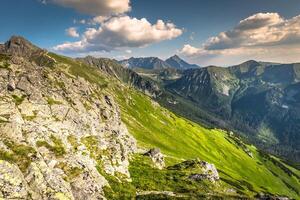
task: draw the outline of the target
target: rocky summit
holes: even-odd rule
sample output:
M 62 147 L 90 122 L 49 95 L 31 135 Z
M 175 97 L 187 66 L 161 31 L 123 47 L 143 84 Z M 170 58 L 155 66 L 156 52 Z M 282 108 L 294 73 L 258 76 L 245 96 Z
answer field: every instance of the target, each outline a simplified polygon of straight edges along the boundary
M 14 36 L 0 48 L 0 199 L 24 199 L 43 200 L 124 199 L 175 199 L 179 198 L 190 199 L 254 199 L 299 199 L 300 189 L 300 171 L 279 158 L 268 154 L 245 142 L 233 132 L 215 128 L 209 129 L 175 114 L 158 104 L 155 100 L 164 97 L 166 91 L 161 90 L 158 83 L 120 65 L 114 60 L 90 57 L 75 59 L 55 54 L 39 48 L 22 37 Z

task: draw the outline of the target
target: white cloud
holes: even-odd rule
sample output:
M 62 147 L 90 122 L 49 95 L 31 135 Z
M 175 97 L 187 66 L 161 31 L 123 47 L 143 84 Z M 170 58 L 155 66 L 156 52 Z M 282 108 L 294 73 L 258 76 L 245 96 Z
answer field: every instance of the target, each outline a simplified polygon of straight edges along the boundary
M 299 31 L 300 25 L 300 17 L 298 16 L 289 20 L 285 20 L 276 13 L 259 13 L 242 20 L 234 29 L 220 33 L 217 37 L 212 37 L 204 44 L 204 48 L 208 50 L 223 49 L 238 47 L 243 46 L 256 46 L 270 44 L 279 44 L 290 38 L 295 36 L 300 37 Z M 297 22 L 297 24 L 294 23 Z
M 300 15 L 286 20 L 277 13 L 258 13 L 238 22 L 240 23 L 229 31 L 221 32 L 218 36 L 209 38 L 201 47 L 194 47 L 190 45 L 185 45 L 180 51 L 180 53 L 194 60 L 198 58 L 198 62 L 213 64 L 212 61 L 227 63 L 244 61 L 242 59 L 262 59 L 272 61 L 277 60 L 288 61 L 286 60 L 295 61 L 297 60 L 296 52 L 299 55 L 300 35 Z M 289 51 L 289 56 L 284 52 Z
M 130 0 L 47 0 L 50 2 L 66 7 L 72 8 L 82 13 L 84 13 L 96 16 L 100 15 L 101 16 L 107 16 L 115 14 L 121 14 L 130 11 L 131 7 L 130 6 Z
M 147 21 L 147 19 L 143 18 L 142 19 L 132 18 L 128 16 L 120 16 L 116 17 L 113 17 L 103 22 L 99 28 L 88 28 L 83 35 L 81 40 L 73 43 L 69 42 L 54 47 L 54 49 L 58 51 L 71 52 L 78 52 L 101 51 L 107 51 L 116 50 L 128 47 L 144 47 L 153 43 L 160 42 L 164 40 L 169 40 L 177 37 L 181 35 L 183 31 L 175 26 L 173 23 L 166 23 L 162 20 L 158 20 L 154 25 Z
M 78 33 L 76 28 L 75 27 L 71 27 L 67 29 L 66 30 L 66 34 L 71 37 L 79 37 L 80 36 L 79 33 Z
M 93 24 L 101 24 L 110 18 L 106 16 L 97 16 L 93 18 L 90 23 Z
M 201 50 L 201 49 L 194 47 L 188 44 L 185 44 L 184 46 L 179 52 L 182 54 L 190 56 L 194 56 L 200 54 Z

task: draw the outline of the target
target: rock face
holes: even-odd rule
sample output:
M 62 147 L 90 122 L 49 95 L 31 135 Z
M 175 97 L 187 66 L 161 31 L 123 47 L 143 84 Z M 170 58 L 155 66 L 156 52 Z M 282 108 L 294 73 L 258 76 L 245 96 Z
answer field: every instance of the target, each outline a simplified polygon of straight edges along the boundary
M 218 181 L 219 179 L 219 175 L 217 170 L 215 166 L 214 165 L 204 161 L 200 161 L 199 163 L 202 168 L 203 172 L 198 174 L 192 174 L 189 178 L 193 180 L 208 180 L 212 182 Z
M 6 50 L 1 52 L 9 55 L 8 68 L 0 68 L 0 184 L 3 198 L 46 199 L 105 199 L 103 189 L 108 183 L 102 174 L 114 175 L 121 174 L 130 178 L 128 168 L 130 155 L 136 151 L 136 141 L 128 132 L 126 126 L 121 122 L 120 111 L 113 98 L 97 85 L 89 82 L 82 78 L 76 77 L 64 70 L 67 66 L 61 66 L 57 63 L 50 67 L 41 67 L 39 63 L 23 55 L 25 50 L 27 55 L 34 55 L 39 50 L 29 45 L 23 40 L 14 38 L 6 44 Z M 46 52 L 40 57 L 55 61 Z
M 209 163 L 205 161 L 203 161 L 199 159 L 196 159 L 192 160 L 187 160 L 183 162 L 170 167 L 169 168 L 169 169 L 180 170 L 189 170 L 192 172 L 193 172 L 189 177 L 190 179 L 198 181 L 207 180 L 214 182 L 218 180 L 219 180 L 219 175 L 217 170 L 214 164 Z
M 152 160 L 154 164 L 157 168 L 162 169 L 165 167 L 164 159 L 164 155 L 161 153 L 159 148 L 155 148 L 151 149 L 143 155 L 149 156 Z
M 17 36 L 12 36 L 11 39 L 4 44 L 6 53 L 21 56 L 29 56 L 34 53 L 38 51 L 44 51 L 35 46 L 25 39 L 21 37 Z
M 1 189 L 0 194 L 0 198 L 7 199 L 24 199 L 28 198 L 29 194 L 28 193 L 28 186 L 24 178 L 22 173 L 19 169 L 19 168 L 14 165 L 13 165 L 8 162 L 1 160 L 0 161 L 0 187 Z
M 55 62 L 55 60 L 48 56 L 48 52 L 45 50 L 39 48 L 31 43 L 27 40 L 20 36 L 12 36 L 11 39 L 4 44 L 0 44 L 0 53 L 3 54 L 12 56 L 17 56 L 25 58 L 29 61 L 34 63 L 40 66 L 53 66 Z

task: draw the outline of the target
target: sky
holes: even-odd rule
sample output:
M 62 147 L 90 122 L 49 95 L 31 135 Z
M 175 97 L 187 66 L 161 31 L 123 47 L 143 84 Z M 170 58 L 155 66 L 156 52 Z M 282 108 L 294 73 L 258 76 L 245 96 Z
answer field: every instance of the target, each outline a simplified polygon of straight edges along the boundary
M 73 57 L 80 57 L 88 55 L 113 58 L 119 60 L 131 57 L 140 57 L 155 56 L 165 59 L 176 54 L 188 61 L 203 66 L 211 65 L 226 66 L 237 64 L 249 60 L 254 60 L 285 63 L 300 62 L 300 0 L 294 0 L 150 0 L 7 0 L 0 0 L 0 43 L 4 43 L 13 35 L 21 35 L 37 45 L 50 51 Z

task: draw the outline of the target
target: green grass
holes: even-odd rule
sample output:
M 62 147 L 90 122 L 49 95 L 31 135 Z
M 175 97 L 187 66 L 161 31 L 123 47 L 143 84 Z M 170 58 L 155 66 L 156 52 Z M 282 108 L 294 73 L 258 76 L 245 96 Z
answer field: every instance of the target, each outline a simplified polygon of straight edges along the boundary
M 0 55 L 0 68 L 7 69 L 9 69 L 10 64 L 8 63 L 9 57 L 7 55 L 1 54 Z
M 74 151 L 78 151 L 77 150 L 80 145 L 77 140 L 77 138 L 73 135 L 69 135 L 67 138 L 68 141 L 71 145 Z
M 49 151 L 53 152 L 55 156 L 60 157 L 64 155 L 65 155 L 66 151 L 64 146 L 61 140 L 60 139 L 55 137 L 56 136 L 54 136 L 52 134 L 50 138 L 53 144 L 54 145 L 51 145 L 45 141 L 37 141 L 36 144 L 38 147 L 42 147 L 42 146 L 47 148 Z
M 7 147 L 10 151 L 8 151 L 0 150 L 0 160 L 3 160 L 16 164 L 23 173 L 26 172 L 27 169 L 30 164 L 32 159 L 36 153 L 36 151 L 31 147 L 27 146 L 23 144 L 18 144 L 12 141 L 5 139 L 4 138 L 3 142 Z
M 21 95 L 23 96 L 14 95 L 13 93 L 12 98 L 13 98 L 16 105 L 18 105 L 23 104 L 21 103 L 25 100 L 26 96 L 27 95 Z
M 192 174 L 196 172 L 200 173 L 201 169 L 196 166 L 190 166 L 186 168 L 181 168 L 177 165 L 173 166 L 160 170 L 154 167 L 152 162 L 150 158 L 140 155 L 136 155 L 132 161 L 129 169 L 132 179 L 132 183 L 135 187 L 138 192 L 145 191 L 172 191 L 183 196 L 187 196 L 196 199 L 200 197 L 206 197 L 210 192 L 209 196 L 221 196 L 225 198 L 226 194 L 223 194 L 224 184 L 220 184 L 216 185 L 208 181 L 194 181 L 188 178 Z
M 103 88 L 107 87 L 108 83 L 106 79 L 104 77 L 95 67 L 91 67 L 82 63 L 66 57 L 57 55 L 53 53 L 49 53 L 50 56 L 55 59 L 58 63 L 63 64 L 61 67 L 68 70 L 66 72 L 73 76 L 78 77 L 78 76 L 83 78 L 91 83 L 93 83 L 97 84 L 102 88 Z
M 33 111 L 33 115 L 22 115 L 22 117 L 24 120 L 31 121 L 35 119 L 37 117 L 38 111 Z
M 70 166 L 66 163 L 65 162 L 61 162 L 57 164 L 56 167 L 62 169 L 65 173 L 66 175 L 65 180 L 69 182 L 71 181 L 81 174 L 82 174 L 83 171 L 84 170 L 78 167 L 74 167 Z
M 50 106 L 55 105 L 59 105 L 63 103 L 59 101 L 52 98 L 53 97 L 49 97 L 47 98 L 47 102 Z
M 68 58 L 51 54 L 51 57 L 55 58 L 58 63 L 59 68 L 72 77 L 80 76 L 90 82 L 98 85 L 105 90 L 103 91 L 112 94 L 119 105 L 121 110 L 122 120 L 127 126 L 130 132 L 137 140 L 139 146 L 148 148 L 157 147 L 166 155 L 167 165 L 173 165 L 183 160 L 199 158 L 208 162 L 215 164 L 220 173 L 221 181 L 218 183 L 228 188 L 234 188 L 242 194 L 253 196 L 257 193 L 261 192 L 282 195 L 297 199 L 300 199 L 300 180 L 293 174 L 298 174 L 299 171 L 289 166 L 288 169 L 295 173 L 291 174 L 281 166 L 258 152 L 255 147 L 238 142 L 231 137 L 224 131 L 216 129 L 209 129 L 185 119 L 177 116 L 171 112 L 152 102 L 150 98 L 138 92 L 123 85 L 114 79 L 110 80 L 110 84 L 107 84 L 109 78 L 104 78 L 103 74 L 95 68 L 80 63 Z M 133 178 L 133 184 L 136 189 L 147 190 L 159 190 L 168 189 L 176 191 L 180 184 L 169 179 L 169 172 L 164 170 L 160 171 L 154 169 L 150 169 L 146 162 L 138 159 L 131 162 L 130 171 Z M 118 199 L 122 193 L 127 191 L 134 192 L 132 185 L 122 181 L 118 178 L 106 175 L 107 180 L 110 182 L 111 188 L 106 188 L 106 194 L 108 199 Z M 103 152 L 96 147 L 97 141 L 93 138 L 86 138 L 82 140 L 98 162 L 98 166 L 99 172 L 104 174 L 101 165 L 100 157 Z M 246 153 L 245 148 L 253 153 L 253 159 Z M 185 183 L 182 187 L 192 187 L 193 183 Z M 203 183 L 197 186 L 205 191 L 205 184 Z M 160 180 L 153 180 L 153 176 L 157 176 Z M 177 177 L 178 174 L 174 174 L 170 177 Z
M 173 158 L 173 163 L 177 160 L 198 158 L 214 164 L 225 173 L 221 173 L 221 177 L 241 186 L 245 194 L 253 195 L 258 192 L 268 192 L 274 194 L 285 195 L 299 199 L 300 189 L 300 181 L 293 176 L 291 177 L 279 167 L 268 161 L 264 161 L 260 155 L 253 146 L 246 146 L 252 151 L 254 158 L 248 156 L 244 149 L 238 145 L 229 137 L 225 131 L 214 129 L 206 129 L 195 123 L 179 117 L 165 109 L 159 106 L 155 106 L 148 97 L 140 93 L 127 88 L 114 88 L 113 91 L 122 111 L 122 119 L 137 140 L 139 145 L 147 148 L 156 147 L 160 148 L 164 154 Z M 296 188 L 295 190 L 290 188 L 284 181 Z M 275 171 L 279 176 L 273 175 Z
M 166 168 L 161 170 L 154 167 L 152 162 L 149 157 L 136 154 L 132 160 L 131 159 L 129 170 L 131 175 L 132 181 L 128 182 L 120 176 L 112 176 L 104 173 L 100 165 L 98 168 L 99 172 L 104 176 L 111 186 L 104 188 L 105 196 L 109 199 L 138 199 L 149 198 L 151 199 L 156 198 L 158 199 L 163 197 L 159 194 L 135 195 L 144 191 L 173 191 L 177 196 L 186 197 L 183 199 L 198 199 L 201 197 L 213 197 L 217 198 L 220 197 L 229 199 L 232 198 L 240 198 L 245 196 L 240 194 L 230 195 L 224 193 L 226 187 L 228 187 L 227 183 L 222 183 L 216 185 L 208 181 L 192 181 L 189 177 L 193 172 L 200 171 L 195 166 L 190 169 L 183 169 L 174 167 Z M 171 197 L 164 196 L 163 199 Z

